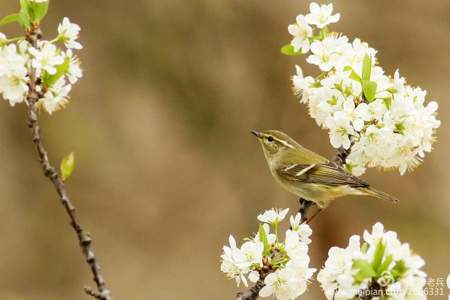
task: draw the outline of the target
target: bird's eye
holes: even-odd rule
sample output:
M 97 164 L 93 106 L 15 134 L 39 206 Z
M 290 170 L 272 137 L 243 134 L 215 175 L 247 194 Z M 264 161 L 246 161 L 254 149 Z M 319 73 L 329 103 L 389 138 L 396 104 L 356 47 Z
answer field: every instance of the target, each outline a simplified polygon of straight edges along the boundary
M 272 136 L 270 136 L 266 139 L 270 142 L 273 142 L 274 140 Z

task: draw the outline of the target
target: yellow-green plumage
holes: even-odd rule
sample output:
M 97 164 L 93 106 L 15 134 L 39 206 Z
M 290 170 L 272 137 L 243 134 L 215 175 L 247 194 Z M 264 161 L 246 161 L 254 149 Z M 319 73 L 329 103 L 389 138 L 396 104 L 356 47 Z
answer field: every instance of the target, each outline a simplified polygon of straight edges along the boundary
M 336 198 L 348 195 L 367 195 L 394 202 L 398 202 L 396 198 L 385 193 L 371 188 L 369 184 L 347 172 L 343 168 L 323 157 L 303 147 L 286 134 L 275 130 L 267 130 L 269 131 L 259 132 L 253 131 L 260 141 L 270 170 L 277 182 L 288 191 L 304 199 L 309 200 L 315 203 L 321 208 L 328 206 L 330 202 Z

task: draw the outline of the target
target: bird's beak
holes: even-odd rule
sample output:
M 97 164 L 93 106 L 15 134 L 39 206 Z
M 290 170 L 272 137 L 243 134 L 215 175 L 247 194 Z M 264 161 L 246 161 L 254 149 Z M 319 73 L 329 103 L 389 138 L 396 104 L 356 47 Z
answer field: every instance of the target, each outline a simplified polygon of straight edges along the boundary
M 251 133 L 257 137 L 260 138 L 264 137 L 263 136 L 263 134 L 262 133 L 255 130 L 251 130 Z

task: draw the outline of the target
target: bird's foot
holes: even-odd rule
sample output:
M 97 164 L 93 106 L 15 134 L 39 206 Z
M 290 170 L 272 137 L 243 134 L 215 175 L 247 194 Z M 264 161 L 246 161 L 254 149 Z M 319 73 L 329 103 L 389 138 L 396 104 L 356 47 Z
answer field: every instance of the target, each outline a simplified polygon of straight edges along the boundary
M 304 223 L 307 219 L 307 213 L 311 206 L 315 205 L 314 202 L 301 198 L 299 200 L 300 205 L 299 212 L 301 216 L 301 223 Z

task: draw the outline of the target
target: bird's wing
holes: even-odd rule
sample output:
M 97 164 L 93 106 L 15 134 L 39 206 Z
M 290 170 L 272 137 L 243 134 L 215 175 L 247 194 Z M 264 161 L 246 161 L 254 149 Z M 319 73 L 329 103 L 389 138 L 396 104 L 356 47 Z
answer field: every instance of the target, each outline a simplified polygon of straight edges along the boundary
M 368 183 L 347 172 L 336 164 L 329 162 L 331 163 L 319 164 L 292 164 L 280 166 L 276 171 L 278 174 L 288 180 L 297 181 L 304 183 L 308 183 L 323 184 L 331 186 L 336 186 L 347 185 L 351 187 L 369 187 Z

